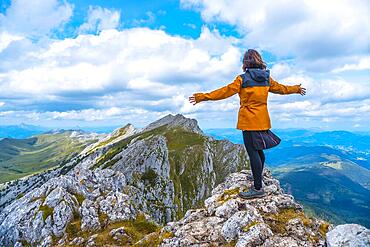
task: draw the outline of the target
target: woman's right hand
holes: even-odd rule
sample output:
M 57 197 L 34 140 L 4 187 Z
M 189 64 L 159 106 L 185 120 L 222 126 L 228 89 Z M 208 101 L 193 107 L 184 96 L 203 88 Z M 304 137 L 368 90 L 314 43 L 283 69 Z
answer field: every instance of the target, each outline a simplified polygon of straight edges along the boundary
M 193 104 L 194 105 L 198 103 L 199 102 L 196 102 L 194 94 L 192 94 L 194 95 L 189 97 L 189 102 Z
M 302 95 L 302 96 L 306 94 L 306 88 L 302 88 L 300 83 L 299 86 L 298 93 Z

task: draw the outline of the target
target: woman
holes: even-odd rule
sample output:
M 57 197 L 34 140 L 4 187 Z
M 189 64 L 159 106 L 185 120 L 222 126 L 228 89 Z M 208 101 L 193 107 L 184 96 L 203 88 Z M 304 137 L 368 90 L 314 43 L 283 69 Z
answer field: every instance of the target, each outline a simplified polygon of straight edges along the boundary
M 242 68 L 245 73 L 237 76 L 233 82 L 223 87 L 208 93 L 196 93 L 189 97 L 189 101 L 194 105 L 202 101 L 213 100 L 219 100 L 227 98 L 237 93 L 240 98 L 240 106 L 238 116 L 237 129 L 242 130 L 244 144 L 248 153 L 254 181 L 254 185 L 246 192 L 240 192 L 239 196 L 243 198 L 248 198 L 263 197 L 265 194 L 262 185 L 262 177 L 265 158 L 263 150 L 257 150 L 252 146 L 253 141 L 251 133 L 255 131 L 267 130 L 271 128 L 270 120 L 267 107 L 268 92 L 279 94 L 291 94 L 295 93 L 305 95 L 306 89 L 301 87 L 301 84 L 292 86 L 284 85 L 280 84 L 270 77 L 269 70 L 266 69 L 266 65 L 257 51 L 250 48 L 244 55 Z

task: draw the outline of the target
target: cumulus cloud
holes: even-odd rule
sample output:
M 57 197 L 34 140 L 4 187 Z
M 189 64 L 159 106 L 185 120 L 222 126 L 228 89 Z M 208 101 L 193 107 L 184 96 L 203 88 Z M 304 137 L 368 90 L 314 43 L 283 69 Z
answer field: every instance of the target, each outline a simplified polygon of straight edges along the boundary
M 78 30 L 80 33 L 84 33 L 89 32 L 96 33 L 101 31 L 105 29 L 113 29 L 118 27 L 120 22 L 120 11 L 103 8 L 99 6 L 89 6 L 88 14 L 87 17 L 87 21 L 80 26 Z
M 326 121 L 340 118 L 342 119 L 351 118 L 346 121 L 350 122 L 357 118 L 358 119 L 362 119 L 364 114 L 368 114 L 370 111 L 370 100 L 359 101 L 355 101 L 336 103 L 335 102 L 331 103 L 322 104 L 321 102 L 317 102 L 307 100 L 300 102 L 292 102 L 277 104 L 271 104 L 270 108 L 273 114 L 272 115 L 278 116 L 283 115 L 288 118 L 297 118 L 301 117 L 303 118 L 318 119 L 322 121 Z
M 118 30 L 120 19 L 120 11 L 90 5 L 86 21 L 76 31 L 77 37 L 57 40 L 41 39 L 35 42 L 32 37 L 36 35 L 47 35 L 53 30 L 60 28 L 69 20 L 73 6 L 64 1 L 44 0 L 36 3 L 47 3 L 40 11 L 31 6 L 29 15 L 40 14 L 27 28 L 21 25 L 26 20 L 16 17 L 22 14 L 19 3 L 24 1 L 15 1 L 4 15 L 0 15 L 0 92 L 0 121 L 12 119 L 22 121 L 62 121 L 122 123 L 131 122 L 142 126 L 169 113 L 181 113 L 198 119 L 202 127 L 215 127 L 215 123 L 219 123 L 218 127 L 236 125 L 239 100 L 237 95 L 222 101 L 201 103 L 194 106 L 188 102 L 188 97 L 194 92 L 208 92 L 231 82 L 241 71 L 241 58 L 244 47 L 254 46 L 291 59 L 273 63 L 271 68 L 273 77 L 283 84 L 292 85 L 301 83 L 307 90 L 307 96 L 269 94 L 269 111 L 274 122 L 286 124 L 319 123 L 331 124 L 346 119 L 350 122 L 369 122 L 370 104 L 370 87 L 365 77 L 343 77 L 343 72 L 351 70 L 369 70 L 368 51 L 369 32 L 365 32 L 368 22 L 361 14 L 369 11 L 367 3 L 359 0 L 350 5 L 345 1 L 336 2 L 338 12 L 332 12 L 326 2 L 319 6 L 316 1 L 286 1 L 282 4 L 264 1 L 258 4 L 249 1 L 197 0 L 182 0 L 184 6 L 198 9 L 207 22 L 225 22 L 235 26 L 246 36 L 241 39 L 221 35 L 218 31 L 203 27 L 198 38 L 188 38 L 169 34 L 164 31 L 145 28 L 133 28 Z M 307 72 L 311 68 L 324 68 L 328 73 L 316 76 Z M 48 22 L 48 15 L 42 14 L 46 7 L 54 21 Z M 324 11 L 328 11 L 330 18 L 325 17 Z M 349 14 L 358 13 L 350 20 Z M 361 21 L 362 28 L 360 33 L 358 25 Z
M 370 97 L 370 85 L 366 79 L 350 78 L 345 79 L 338 76 L 334 77 L 326 75 L 321 78 L 316 78 L 306 73 L 305 71 L 297 69 L 293 66 L 283 63 L 277 63 L 271 68 L 272 76 L 280 82 L 289 85 L 302 84 L 302 87 L 308 88 L 306 96 L 304 97 L 310 100 L 319 102 L 323 104 L 353 101 L 361 101 Z M 282 98 L 272 93 L 271 98 L 273 101 L 277 101 Z M 293 95 L 295 96 L 290 96 L 291 100 L 300 100 L 301 95 Z
M 83 123 L 83 125 L 95 123 L 100 123 L 100 126 L 107 125 L 124 125 L 128 123 L 132 123 L 137 127 L 142 127 L 146 125 L 150 122 L 171 113 L 168 111 L 149 111 L 142 108 L 122 107 L 112 107 L 101 109 L 92 108 L 88 108 L 80 110 L 58 111 L 30 111 L 26 110 L 10 111 L 0 111 L 0 124 L 9 124 L 9 122 L 26 122 L 50 125 L 52 122 L 58 126 L 73 127 L 79 124 Z
M 188 96 L 195 92 L 216 88 L 230 82 L 240 70 L 240 50 L 236 47 L 237 39 L 222 37 L 216 30 L 212 31 L 205 27 L 198 39 L 190 39 L 170 35 L 161 30 L 154 30 L 146 28 L 133 28 L 120 31 L 114 29 L 104 30 L 96 35 L 82 34 L 73 39 L 52 40 L 43 48 L 35 47 L 22 55 L 29 65 L 17 64 L 17 57 L 10 57 L 8 63 L 13 65 L 12 69 L 7 69 L 5 65 L 0 70 L 0 97 L 14 102 L 7 108 L 16 111 L 22 111 L 26 105 L 31 106 L 35 109 L 28 114 L 32 116 L 46 116 L 43 111 L 51 112 L 49 107 L 61 108 L 69 113 L 65 115 L 61 112 L 55 115 L 66 119 L 80 119 L 80 116 L 89 116 L 89 111 L 82 112 L 74 108 L 99 109 L 121 109 L 123 105 L 135 109 L 142 109 L 148 112 L 180 112 L 185 114 L 194 111 L 188 104 Z M 101 114 L 97 111 L 100 115 L 109 118 L 114 116 Z M 100 117 L 91 117 L 97 121 Z M 127 110 L 119 112 L 124 114 Z
M 72 5 L 65 1 L 57 0 L 36 0 L 32 1 L 24 0 L 18 0 L 16 1 L 12 1 L 10 7 L 6 10 L 5 14 L 0 14 L 0 31 L 7 31 L 17 35 L 33 37 L 39 37 L 48 34 L 53 30 L 57 28 L 61 28 L 64 24 L 70 20 L 73 10 L 73 5 Z
M 193 8 L 201 12 L 203 19 L 208 22 L 223 22 L 236 26 L 241 34 L 245 35 L 245 45 L 253 47 L 259 47 L 281 56 L 292 56 L 299 60 L 310 60 L 305 66 L 320 70 L 320 65 L 326 65 L 326 69 L 331 66 L 340 66 L 340 62 L 346 62 L 346 57 L 356 54 L 362 55 L 370 52 L 370 32 L 364 30 L 370 30 L 370 2 L 366 0 L 357 0 L 353 1 L 345 0 L 337 1 L 333 0 L 323 1 L 316 0 L 308 1 L 300 0 L 274 1 L 264 0 L 257 2 L 250 0 L 237 0 L 233 1 L 221 0 L 180 0 L 184 7 Z M 323 63 L 313 64 L 312 60 L 320 63 L 319 59 L 324 59 Z M 332 63 L 324 63 L 328 58 Z
M 147 122 L 169 113 L 179 113 L 195 117 L 207 126 L 212 126 L 218 118 L 221 124 L 235 125 L 240 101 L 236 95 L 226 100 L 215 102 L 205 102 L 193 106 L 188 101 L 188 97 L 195 92 L 207 92 L 225 85 L 230 82 L 241 72 L 240 61 L 242 55 L 237 39 L 224 37 L 217 32 L 204 27 L 199 38 L 191 39 L 170 35 L 161 30 L 154 30 L 146 28 L 133 28 L 121 30 L 104 30 L 96 35 L 82 34 L 73 39 L 53 40 L 44 48 L 39 48 L 26 52 L 23 56 L 32 62 L 26 67 L 20 66 L 0 73 L 0 97 L 9 99 L 12 104 L 4 105 L 3 115 L 10 117 L 25 116 L 31 120 L 36 121 L 43 119 L 63 121 L 73 120 L 80 121 L 101 121 L 109 119 L 114 121 L 145 116 Z M 314 119 L 327 122 L 338 118 L 351 116 L 355 118 L 364 117 L 370 110 L 364 100 L 370 97 L 370 88 L 364 81 L 362 90 L 358 90 L 359 81 L 349 81 L 340 77 L 316 79 L 289 63 L 282 62 L 272 65 L 272 76 L 281 83 L 288 85 L 300 83 L 307 88 L 307 94 L 303 99 L 301 95 L 281 95 L 269 94 L 269 105 L 272 118 L 280 122 L 289 121 L 298 117 L 305 119 Z M 33 110 L 24 111 L 25 106 Z M 143 125 L 145 120 L 141 119 L 139 124 Z M 361 108 L 360 115 L 355 111 Z
M 333 69 L 332 73 L 333 72 L 336 73 L 354 70 L 369 70 L 370 68 L 370 56 L 366 56 L 364 57 L 360 57 L 358 60 L 358 62 L 346 64 L 344 66 L 337 68 Z
M 14 35 L 11 34 L 6 31 L 2 31 L 4 32 L 0 32 L 0 53 L 9 46 L 9 44 L 13 42 L 14 41 L 16 41 L 24 39 L 22 36 Z
M 182 84 L 191 83 L 197 83 L 201 81 L 222 84 L 222 79 L 230 79 L 229 74 L 238 70 L 240 54 L 239 50 L 233 46 L 232 41 L 221 37 L 216 33 L 211 33 L 208 29 L 204 29 L 199 39 L 191 40 L 169 35 L 162 31 L 143 28 L 137 28 L 120 31 L 114 30 L 106 30 L 97 35 L 80 35 L 75 39 L 68 39 L 57 41 L 52 41 L 46 49 L 38 50 L 25 54 L 31 57 L 37 57 L 39 59 L 25 69 L 15 69 L 0 74 L 0 84 L 2 95 L 8 95 L 16 93 L 25 95 L 40 94 L 62 94 L 70 92 L 95 92 L 99 91 L 103 93 L 112 90 L 120 90 L 143 91 L 147 94 L 168 94 L 180 89 Z M 172 86 L 164 88 L 163 84 Z

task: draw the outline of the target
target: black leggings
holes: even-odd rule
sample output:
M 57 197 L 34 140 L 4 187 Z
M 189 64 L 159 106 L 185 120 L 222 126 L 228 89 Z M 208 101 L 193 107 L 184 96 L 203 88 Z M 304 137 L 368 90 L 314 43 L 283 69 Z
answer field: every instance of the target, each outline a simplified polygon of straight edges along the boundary
M 245 130 L 243 130 L 243 139 L 247 152 L 249 156 L 251 168 L 253 176 L 254 182 L 254 188 L 258 190 L 262 188 L 262 177 L 265 159 L 265 156 L 263 150 L 257 150 L 253 148 L 252 142 L 251 131 Z

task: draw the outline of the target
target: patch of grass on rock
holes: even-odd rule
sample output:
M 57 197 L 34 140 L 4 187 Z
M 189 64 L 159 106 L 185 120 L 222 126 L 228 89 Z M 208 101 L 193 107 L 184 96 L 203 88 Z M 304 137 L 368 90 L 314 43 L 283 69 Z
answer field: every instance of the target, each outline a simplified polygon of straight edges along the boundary
M 222 195 L 221 196 L 218 201 L 222 203 L 226 202 L 227 201 L 233 197 L 231 196 L 237 195 L 239 193 L 240 189 L 240 187 L 235 187 L 237 188 L 229 189 L 224 190 Z
M 44 222 L 46 220 L 48 216 L 52 215 L 54 210 L 53 208 L 47 205 L 42 205 L 38 208 L 40 209 L 38 210 L 43 212 L 43 218 Z
M 295 209 L 293 208 L 287 208 L 279 211 L 278 213 L 274 214 L 266 214 L 264 215 L 265 221 L 270 227 L 273 232 L 278 234 L 282 234 L 286 233 L 286 230 L 285 225 L 286 227 L 288 221 L 292 219 L 298 218 L 302 220 L 304 226 L 309 226 L 313 223 L 312 222 L 307 216 L 305 216 L 303 212 Z

